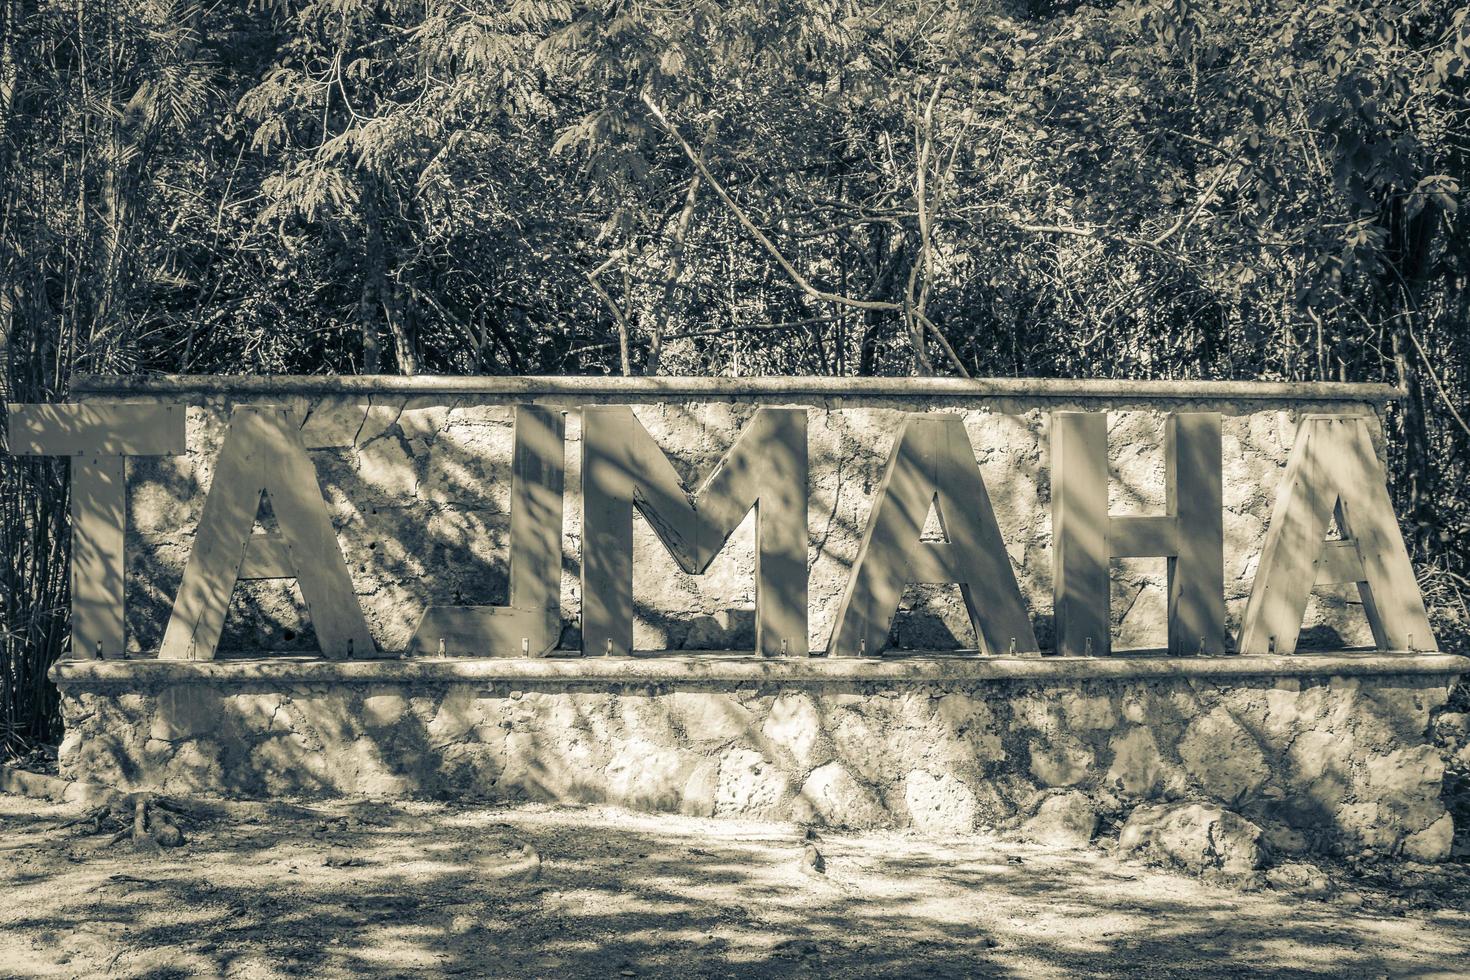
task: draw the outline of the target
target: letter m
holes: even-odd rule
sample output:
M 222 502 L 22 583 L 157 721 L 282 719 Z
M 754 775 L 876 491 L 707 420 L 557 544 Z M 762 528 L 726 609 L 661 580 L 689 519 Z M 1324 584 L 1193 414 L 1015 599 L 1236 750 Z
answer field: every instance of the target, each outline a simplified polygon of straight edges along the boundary
M 584 654 L 631 654 L 633 618 L 632 577 L 632 512 L 636 506 L 686 573 L 701 574 L 753 507 L 756 511 L 756 650 L 763 655 L 807 655 L 807 457 L 805 409 L 759 409 L 721 461 L 693 494 L 688 492 L 667 457 L 627 406 L 589 406 L 583 408 L 582 505 L 582 626 Z

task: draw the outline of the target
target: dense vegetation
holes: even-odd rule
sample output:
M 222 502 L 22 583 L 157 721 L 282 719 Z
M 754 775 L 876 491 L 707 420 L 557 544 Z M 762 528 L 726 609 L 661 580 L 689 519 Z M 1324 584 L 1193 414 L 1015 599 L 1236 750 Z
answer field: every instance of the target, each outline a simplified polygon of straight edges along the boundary
M 1400 384 L 1408 395 L 1393 416 L 1393 489 L 1446 645 L 1463 642 L 1469 553 L 1470 231 L 1460 200 L 1470 161 L 1470 26 L 1462 3 L 1353 0 L 1125 0 L 1098 7 L 1032 0 L 963 9 L 940 0 L 605 0 L 283 0 L 205 5 L 182 0 L 0 0 L 0 336 L 8 400 L 59 399 L 77 372 L 798 373 L 1377 380 Z M 63 644 L 65 481 L 60 463 L 5 459 L 0 524 L 5 642 L 0 714 L 10 744 L 53 734 L 43 670 Z

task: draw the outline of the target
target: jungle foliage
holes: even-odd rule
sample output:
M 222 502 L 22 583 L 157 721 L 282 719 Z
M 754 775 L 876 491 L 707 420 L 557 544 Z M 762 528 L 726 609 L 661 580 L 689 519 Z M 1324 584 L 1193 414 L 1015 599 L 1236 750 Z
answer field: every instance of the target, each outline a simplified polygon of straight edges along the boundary
M 60 399 L 78 372 L 293 372 L 956 375 L 1390 381 L 1407 393 L 1393 415 L 1393 489 L 1446 645 L 1463 641 L 1469 569 L 1470 228 L 1460 203 L 1470 158 L 1470 23 L 1463 3 L 1360 0 L 1126 0 L 1097 6 L 1038 0 L 959 5 L 930 0 L 281 0 L 207 5 L 189 0 L 0 0 L 0 339 L 9 401 Z M 0 541 L 6 632 L 0 711 L 10 743 L 48 736 L 54 720 L 42 672 L 63 644 L 65 483 L 60 463 L 5 459 Z

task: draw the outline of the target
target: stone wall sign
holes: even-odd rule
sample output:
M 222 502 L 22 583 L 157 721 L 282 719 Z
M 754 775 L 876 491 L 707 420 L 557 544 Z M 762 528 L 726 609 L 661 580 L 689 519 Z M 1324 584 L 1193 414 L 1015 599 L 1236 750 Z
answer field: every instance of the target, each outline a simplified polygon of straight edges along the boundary
M 1355 585 L 1377 649 L 1399 652 L 1434 649 L 1434 638 L 1388 495 L 1367 414 L 1300 414 L 1235 642 L 1227 634 L 1220 413 L 1168 412 L 1163 462 L 1167 494 L 1162 514 L 1110 513 L 1107 412 L 1049 412 L 1050 508 L 1055 653 L 1106 655 L 1111 647 L 1110 571 L 1113 560 L 1156 556 L 1167 561 L 1167 644 L 1173 655 L 1294 652 L 1314 585 Z M 539 657 L 556 647 L 562 634 L 563 511 L 567 413 L 580 421 L 581 653 L 630 656 L 634 649 L 634 512 L 641 515 L 684 572 L 696 576 L 710 567 L 736 529 L 754 511 L 754 647 L 766 657 L 809 655 L 809 449 L 807 408 L 759 407 L 695 488 L 688 484 L 629 406 L 598 404 L 562 410 L 528 402 L 515 406 L 509 489 L 509 592 L 505 605 L 428 604 L 408 646 L 412 655 Z M 295 408 L 258 400 L 233 406 L 158 655 L 161 659 L 213 659 L 232 596 L 241 580 L 286 579 L 297 584 L 323 656 L 339 660 L 379 657 Z M 913 410 L 899 416 L 837 609 L 828 656 L 882 655 L 905 590 L 915 583 L 957 585 L 981 654 L 1029 657 L 1042 653 L 987 483 L 961 414 Z M 11 452 L 73 457 L 73 657 L 108 658 L 124 655 L 125 461 L 131 456 L 184 454 L 186 405 L 155 402 L 10 406 Z M 277 529 L 256 529 L 265 512 Z

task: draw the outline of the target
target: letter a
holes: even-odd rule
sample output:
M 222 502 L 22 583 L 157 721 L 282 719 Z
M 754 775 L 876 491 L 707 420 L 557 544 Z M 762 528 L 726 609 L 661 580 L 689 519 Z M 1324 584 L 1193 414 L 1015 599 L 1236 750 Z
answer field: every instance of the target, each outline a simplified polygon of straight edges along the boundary
M 982 652 L 1037 655 L 1039 650 L 982 477 L 961 418 L 951 414 L 932 415 L 915 413 L 907 415 L 891 450 L 861 549 L 837 618 L 830 654 L 835 656 L 876 655 L 887 645 L 891 622 L 907 583 L 958 583 Z M 931 504 L 936 504 L 947 542 L 922 542 L 921 535 Z
M 234 588 L 239 579 L 296 578 L 324 655 L 335 658 L 376 656 L 375 647 L 353 588 L 316 478 L 314 466 L 285 410 L 277 407 L 237 407 L 232 415 L 188 562 L 159 653 L 160 659 L 213 659 Z M 281 533 L 252 534 L 262 495 L 267 493 Z
M 1386 489 L 1385 476 L 1363 416 L 1306 415 L 1300 423 L 1278 496 L 1240 632 L 1239 649 L 1242 654 L 1291 653 L 1295 650 L 1308 599 L 1314 585 L 1356 583 L 1379 650 L 1433 649 L 1435 643 L 1419 588 Z M 1329 522 L 1335 513 L 1342 536 L 1340 541 L 1325 541 Z

